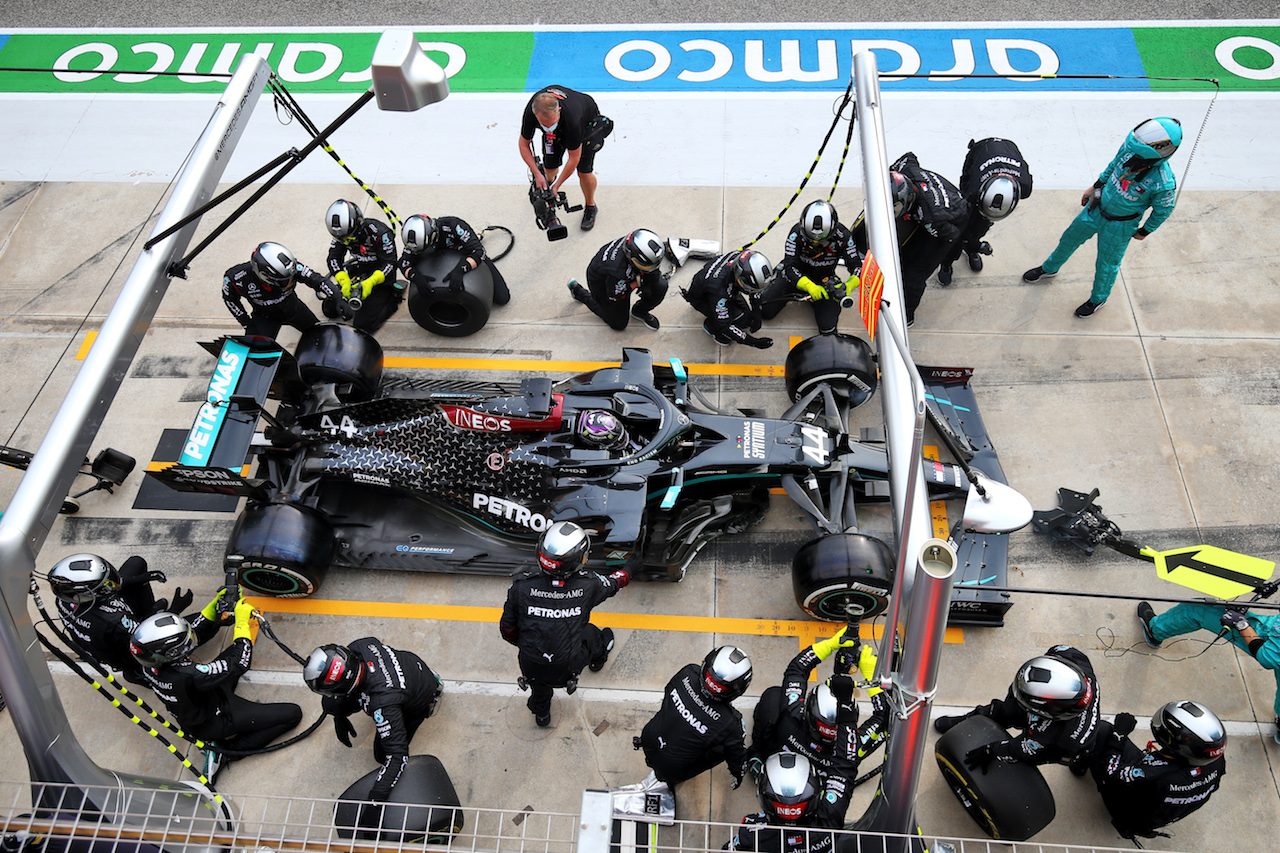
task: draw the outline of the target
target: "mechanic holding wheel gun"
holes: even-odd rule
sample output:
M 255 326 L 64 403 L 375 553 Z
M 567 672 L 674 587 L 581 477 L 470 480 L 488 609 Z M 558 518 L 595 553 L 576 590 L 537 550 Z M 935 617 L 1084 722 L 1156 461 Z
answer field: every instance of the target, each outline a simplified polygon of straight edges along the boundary
M 398 261 L 394 232 L 389 226 L 377 220 L 365 218 L 355 202 L 340 199 L 331 204 L 325 215 L 325 225 L 332 237 L 328 258 L 329 273 L 340 289 L 343 304 L 335 297 L 325 301 L 323 309 L 326 316 L 332 318 L 342 316 L 351 320 L 354 327 L 373 334 L 396 312 L 404 297 L 404 284 L 397 280 Z
M 191 620 L 165 611 L 144 619 L 134 630 L 129 650 L 142 666 L 144 680 L 188 733 L 206 742 L 204 775 L 212 781 L 224 764 L 261 749 L 302 722 L 302 709 L 294 703 L 257 703 L 234 694 L 239 680 L 250 668 L 254 646 L 249 627 L 255 610 L 242 596 L 231 607 L 226 586 Z M 233 642 L 209 663 L 196 663 L 189 659 L 192 651 L 209 640 L 226 624 L 234 624 Z
M 585 529 L 571 521 L 554 522 L 541 536 L 537 548 L 537 566 L 517 574 L 507 596 L 499 626 L 503 640 L 519 648 L 518 661 L 522 674 L 517 684 L 532 691 L 527 703 L 539 728 L 551 725 L 551 702 L 554 688 L 564 688 L 570 695 L 576 690 L 578 677 L 584 667 L 595 673 L 604 668 L 615 642 L 612 628 L 600 629 L 589 622 L 592 609 L 624 588 L 630 580 L 629 572 L 619 569 L 606 576 L 586 570 L 591 541 Z
M 276 338 L 282 325 L 287 324 L 300 331 L 312 328 L 319 322 L 313 311 L 300 300 L 296 292 L 296 282 L 300 281 L 319 293 L 322 298 L 332 301 L 336 292 L 331 281 L 297 261 L 290 250 L 278 243 L 265 242 L 258 245 L 247 262 L 228 269 L 224 275 L 222 294 L 225 305 L 234 318 L 244 327 L 246 334 Z M 242 299 L 249 303 L 249 311 L 245 310 Z
M 348 748 L 356 731 L 348 717 L 360 709 L 373 719 L 375 726 L 374 757 L 381 765 L 369 795 L 370 802 L 361 807 L 358 826 L 379 828 L 381 820 L 381 804 L 387 801 L 408 763 L 410 745 L 419 726 L 434 713 L 443 691 L 443 682 L 417 654 L 388 646 L 369 636 L 346 645 L 326 644 L 313 650 L 304 666 L 303 675 L 308 688 L 322 696 L 322 709 L 333 717 L 337 739 Z
M 493 301 L 495 305 L 507 305 L 510 300 L 509 288 L 492 260 L 488 258 L 480 238 L 470 225 L 459 217 L 443 216 L 434 218 L 424 215 L 412 215 L 405 219 L 401 232 L 403 251 L 398 265 L 407 281 L 418 282 L 420 288 L 435 282 L 434 276 L 423 274 L 420 278 L 416 270 L 417 262 L 424 256 L 441 249 L 459 252 L 465 256 L 456 267 L 443 277 L 451 293 L 460 293 L 464 288 L 464 275 L 483 264 L 487 265 L 493 284 Z
M 784 259 L 778 267 L 771 283 L 766 286 L 761 297 L 762 317 L 767 320 L 774 319 L 788 303 L 806 298 L 810 301 L 819 334 L 836 334 L 841 309 L 856 306 L 862 259 L 850 230 L 839 222 L 836 210 L 830 202 L 820 200 L 809 203 L 803 210 L 800 221 L 790 230 L 785 246 Z M 836 267 L 842 261 L 851 275 L 847 281 L 836 276 Z

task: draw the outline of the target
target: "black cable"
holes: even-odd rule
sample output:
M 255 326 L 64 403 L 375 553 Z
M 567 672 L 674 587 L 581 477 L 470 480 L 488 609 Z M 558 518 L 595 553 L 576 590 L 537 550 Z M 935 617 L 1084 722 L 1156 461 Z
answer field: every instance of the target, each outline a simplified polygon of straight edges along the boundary
M 505 249 L 496 255 L 490 255 L 486 252 L 490 261 L 496 261 L 501 259 L 507 255 L 512 249 L 515 241 L 514 236 L 510 229 L 503 226 L 489 225 L 480 230 L 480 236 L 482 240 L 485 233 L 491 231 L 501 231 L 506 233 L 509 237 L 509 241 Z

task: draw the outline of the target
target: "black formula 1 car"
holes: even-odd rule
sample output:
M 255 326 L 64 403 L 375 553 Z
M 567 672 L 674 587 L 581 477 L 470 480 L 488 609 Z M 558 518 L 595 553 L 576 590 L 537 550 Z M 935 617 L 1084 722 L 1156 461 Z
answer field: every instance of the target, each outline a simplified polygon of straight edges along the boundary
M 537 536 L 555 520 L 573 520 L 592 531 L 591 569 L 627 568 L 638 579 L 681 580 L 698 551 L 719 535 L 741 532 L 763 520 L 772 487 L 780 485 L 810 515 L 821 534 L 797 553 L 794 579 L 798 604 L 818 618 L 842 621 L 883 611 L 893 580 L 895 555 L 883 541 L 856 533 L 855 503 L 888 500 L 887 457 L 882 443 L 852 440 L 847 413 L 873 395 L 878 378 L 869 347 L 855 336 L 819 336 L 800 343 L 787 358 L 786 387 L 795 404 L 779 419 L 748 410 L 730 414 L 694 405 L 683 365 L 676 359 L 656 365 L 648 350 L 624 348 L 621 363 L 557 382 L 545 377 L 504 384 L 382 373 L 382 350 L 373 338 L 348 326 L 324 323 L 305 333 L 292 357 L 268 339 L 230 338 L 209 347 L 219 362 L 179 463 L 153 474 L 175 489 L 240 495 L 248 499 L 228 544 L 226 563 L 244 587 L 262 594 L 300 598 L 317 590 L 328 566 L 507 575 L 533 563 Z M 574 429 L 584 412 L 608 410 L 627 427 L 628 442 L 612 449 L 583 445 Z M 928 464 L 929 485 L 935 498 L 966 497 L 971 482 L 956 464 Z M 274 414 L 263 408 L 268 397 L 281 401 Z M 246 451 L 257 461 L 256 472 L 245 465 Z

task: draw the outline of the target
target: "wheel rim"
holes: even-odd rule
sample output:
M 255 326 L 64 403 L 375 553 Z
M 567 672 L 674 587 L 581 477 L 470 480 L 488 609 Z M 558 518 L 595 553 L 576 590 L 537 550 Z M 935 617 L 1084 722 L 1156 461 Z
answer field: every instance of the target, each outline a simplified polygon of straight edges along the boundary
M 431 321 L 444 328 L 456 328 L 464 326 L 471 320 L 471 312 L 462 304 L 447 302 L 439 302 L 430 306 L 428 311 Z
M 858 621 L 883 608 L 882 599 L 865 591 L 839 586 L 819 590 L 810 595 L 805 602 L 804 609 L 817 618 L 829 621 Z
M 309 594 L 314 587 L 301 576 L 283 569 L 261 567 L 242 570 L 240 577 L 240 584 L 256 592 L 276 597 L 301 597 Z

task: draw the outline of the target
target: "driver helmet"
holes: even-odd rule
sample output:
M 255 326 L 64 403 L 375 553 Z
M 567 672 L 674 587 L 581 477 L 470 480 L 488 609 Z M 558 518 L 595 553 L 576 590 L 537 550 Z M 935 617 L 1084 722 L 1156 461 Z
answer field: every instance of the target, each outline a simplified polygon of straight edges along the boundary
M 303 676 L 308 687 L 314 692 L 323 696 L 340 697 L 348 695 L 359 685 L 362 680 L 364 662 L 360 654 L 344 646 L 336 644 L 325 644 L 313 650 L 304 665 Z
M 1182 141 L 1182 130 L 1180 122 L 1176 118 L 1161 117 L 1145 120 L 1136 126 L 1125 141 L 1131 153 L 1153 162 L 1167 159 L 1175 153 Z
M 734 280 L 739 291 L 746 294 L 757 294 L 763 289 L 773 275 L 773 268 L 766 256 L 762 252 L 748 250 L 741 252 L 732 264 Z
M 439 229 L 436 223 L 431 217 L 424 215 L 412 215 L 405 220 L 402 227 L 401 235 L 404 251 L 410 254 L 417 254 L 427 249 L 435 248 L 439 235 Z
M 249 263 L 252 271 L 260 280 L 273 287 L 286 288 L 291 285 L 297 269 L 297 262 L 293 253 L 287 248 L 277 242 L 265 242 L 258 245 L 251 255 Z
M 729 644 L 712 650 L 704 659 L 700 672 L 700 690 L 705 698 L 728 702 L 743 695 L 752 680 L 753 672 L 750 658 L 740 649 Z
M 823 200 L 818 200 L 809 203 L 803 210 L 800 223 L 801 231 L 808 240 L 817 243 L 825 243 L 831 236 L 838 222 L 836 210 L 830 202 Z
M 1015 208 L 1019 200 L 1019 187 L 1016 181 L 1008 175 L 998 174 L 988 179 L 982 187 L 979 201 L 981 214 L 987 219 L 993 222 L 1001 220 L 1008 216 Z
M 758 778 L 757 787 L 758 798 L 762 809 L 771 823 L 798 823 L 812 810 L 818 795 L 818 778 L 807 757 L 795 753 L 781 752 L 768 757 Z
M 628 433 L 620 418 L 612 412 L 605 410 L 588 410 L 579 415 L 576 432 L 582 442 L 590 446 L 608 449 L 619 448 L 628 442 Z
M 1221 721 L 1206 705 L 1188 699 L 1166 703 L 1153 715 L 1151 727 L 1152 735 L 1163 751 L 1176 755 L 1193 766 L 1204 766 L 1220 758 L 1224 753 L 1227 734 Z
M 197 647 L 198 641 L 194 631 L 185 618 L 174 613 L 160 612 L 141 621 L 132 632 L 129 649 L 134 658 L 145 666 L 158 667 L 184 659 Z
M 345 240 L 351 237 L 361 225 L 364 217 L 358 206 L 353 202 L 339 199 L 330 205 L 325 216 L 325 225 L 333 237 L 340 240 Z
M 837 731 L 837 722 L 838 702 L 826 682 L 817 685 L 808 695 L 805 706 L 805 718 L 810 734 L 821 742 L 829 744 L 834 742 Z
M 659 266 L 664 252 L 662 241 L 654 232 L 644 229 L 638 229 L 630 234 L 626 239 L 624 248 L 627 258 L 634 267 L 643 272 L 655 271 Z
M 84 606 L 99 601 L 108 599 L 117 594 L 121 580 L 119 572 L 110 562 L 99 556 L 87 553 L 80 553 L 62 559 L 48 572 L 47 579 L 54 595 L 61 601 L 78 606 Z
M 1093 683 L 1076 664 L 1059 658 L 1045 655 L 1036 657 L 1023 664 L 1018 670 L 1011 688 L 1017 702 L 1030 713 L 1056 720 L 1066 720 L 1074 718 L 1082 714 L 1093 697 Z
M 916 190 L 911 181 L 901 172 L 890 171 L 891 194 L 893 201 L 895 219 L 900 219 L 911 210 L 915 203 L 916 197 Z
M 554 578 L 565 578 L 585 567 L 590 551 L 590 540 L 585 529 L 573 522 L 561 521 L 552 524 L 541 536 L 537 550 L 538 564 L 544 572 Z

